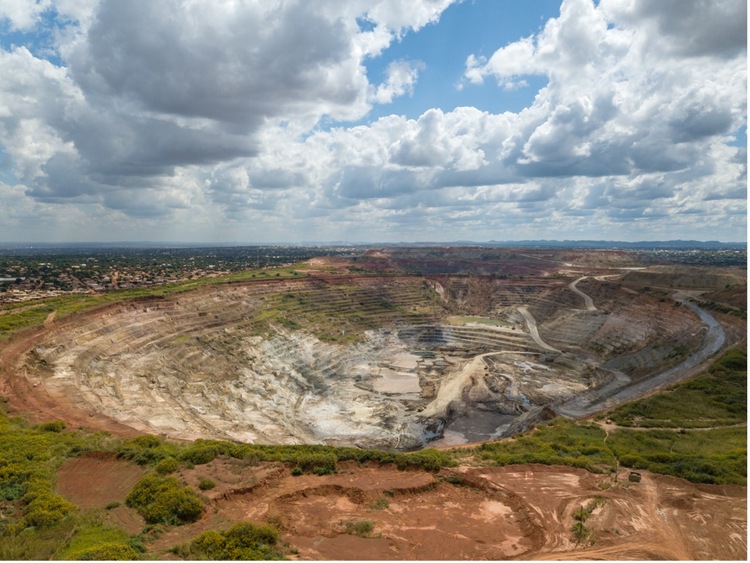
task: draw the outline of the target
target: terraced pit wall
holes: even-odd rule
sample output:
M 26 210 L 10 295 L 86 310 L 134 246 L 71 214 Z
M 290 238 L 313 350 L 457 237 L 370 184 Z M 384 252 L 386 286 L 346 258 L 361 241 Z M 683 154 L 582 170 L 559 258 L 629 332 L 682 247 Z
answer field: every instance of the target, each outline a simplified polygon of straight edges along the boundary
M 103 418 L 135 430 L 186 439 L 205 437 L 268 443 L 321 443 L 406 450 L 422 447 L 431 440 L 445 435 L 459 442 L 502 436 L 518 427 L 518 421 L 613 380 L 645 357 L 657 369 L 667 356 L 657 352 L 673 341 L 685 346 L 683 354 L 699 345 L 701 323 L 692 313 L 645 295 L 634 295 L 613 286 L 594 298 L 598 310 L 589 311 L 565 279 L 514 281 L 485 277 L 361 277 L 351 276 L 219 286 L 166 299 L 118 305 L 52 327 L 20 359 L 10 384 L 45 392 L 52 412 L 82 413 L 93 421 Z M 519 308 L 525 307 L 539 323 L 536 339 Z M 577 286 L 589 292 L 594 285 Z

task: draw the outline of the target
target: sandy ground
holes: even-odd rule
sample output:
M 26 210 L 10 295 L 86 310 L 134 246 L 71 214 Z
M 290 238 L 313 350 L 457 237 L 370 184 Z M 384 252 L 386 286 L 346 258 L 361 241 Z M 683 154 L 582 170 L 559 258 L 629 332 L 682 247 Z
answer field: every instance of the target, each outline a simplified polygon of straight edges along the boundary
M 635 560 L 648 559 L 746 559 L 747 546 L 746 487 L 697 485 L 683 480 L 642 472 L 642 482 L 630 484 L 624 471 L 616 479 L 562 466 L 463 467 L 432 474 L 419 471 L 400 471 L 391 466 L 363 468 L 352 462 L 341 463 L 337 475 L 293 477 L 284 465 L 268 463 L 249 465 L 239 460 L 221 458 L 178 474 L 188 483 L 195 485 L 200 477 L 211 477 L 218 485 L 205 493 L 207 504 L 203 517 L 197 523 L 168 529 L 149 546 L 149 558 L 171 557 L 167 550 L 210 528 L 225 529 L 238 520 L 273 523 L 280 529 L 290 557 L 309 560 L 346 560 L 584 559 Z M 127 462 L 110 459 L 82 458 L 65 463 L 58 476 L 58 491 L 80 505 L 97 506 L 125 498 L 127 491 L 125 475 L 132 479 L 143 470 Z M 586 522 L 593 539 L 579 546 L 572 538 L 573 513 L 598 495 L 605 500 Z M 373 530 L 362 537 L 347 532 L 346 523 L 365 520 L 372 522 Z

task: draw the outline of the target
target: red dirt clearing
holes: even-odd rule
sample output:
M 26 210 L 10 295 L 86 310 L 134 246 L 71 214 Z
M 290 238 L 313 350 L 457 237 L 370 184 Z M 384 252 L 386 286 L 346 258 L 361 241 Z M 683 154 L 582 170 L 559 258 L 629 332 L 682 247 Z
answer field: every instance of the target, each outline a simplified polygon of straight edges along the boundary
M 188 541 L 209 528 L 226 529 L 239 519 L 272 524 L 280 528 L 282 540 L 289 543 L 290 558 L 322 560 L 450 559 L 746 559 L 746 488 L 737 486 L 707 486 L 643 472 L 642 483 L 629 483 L 624 471 L 615 483 L 610 477 L 568 467 L 532 465 L 491 468 L 465 467 L 433 474 L 416 471 L 399 471 L 393 467 L 360 467 L 353 463 L 341 463 L 337 475 L 292 477 L 288 468 L 278 464 L 248 465 L 238 460 L 221 459 L 179 473 L 186 482 L 195 484 L 200 477 L 211 477 L 218 486 L 205 494 L 210 500 L 203 517 L 196 523 L 169 529 L 150 546 L 151 557 L 165 557 L 169 548 Z M 573 538 L 574 512 L 598 495 L 605 501 L 586 521 L 595 541 L 577 545 Z M 373 529 L 358 536 L 352 529 L 353 524 L 369 521 Z

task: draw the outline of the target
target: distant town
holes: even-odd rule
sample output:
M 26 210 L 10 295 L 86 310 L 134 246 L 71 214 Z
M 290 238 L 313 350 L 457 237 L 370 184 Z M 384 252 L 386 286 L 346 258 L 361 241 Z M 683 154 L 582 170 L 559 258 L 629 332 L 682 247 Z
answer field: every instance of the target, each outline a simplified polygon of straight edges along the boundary
M 151 287 L 188 280 L 214 277 L 252 269 L 282 267 L 320 256 L 355 256 L 376 245 L 297 246 L 293 245 L 266 246 L 168 247 L 105 246 L 39 245 L 31 246 L 9 245 L 0 249 L 0 303 L 15 303 L 69 294 L 97 294 L 117 290 Z M 636 254 L 643 263 L 719 266 L 743 266 L 747 264 L 747 250 L 741 247 L 717 248 L 678 246 L 668 243 L 659 248 L 656 242 L 644 247 L 625 250 Z M 529 242 L 524 241 L 520 246 L 532 246 Z M 542 247 L 547 240 L 535 244 Z M 553 242 L 549 246 L 560 246 Z M 608 243 L 613 247 L 619 243 Z M 486 246 L 500 246 L 496 243 Z
M 317 247 L 275 246 L 269 247 L 158 248 L 67 248 L 14 249 L 0 254 L 0 303 L 14 303 L 68 294 L 95 294 L 116 290 L 149 287 L 193 279 L 210 278 L 250 269 L 286 266 L 318 256 L 332 256 L 353 254 L 353 247 Z

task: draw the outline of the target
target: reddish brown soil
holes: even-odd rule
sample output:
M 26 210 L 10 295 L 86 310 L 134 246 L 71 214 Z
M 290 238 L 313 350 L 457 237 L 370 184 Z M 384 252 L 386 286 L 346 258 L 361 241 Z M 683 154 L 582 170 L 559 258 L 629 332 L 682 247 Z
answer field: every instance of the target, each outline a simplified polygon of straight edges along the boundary
M 360 467 L 353 463 L 341 464 L 339 473 L 323 477 L 311 475 L 295 477 L 281 464 L 248 465 L 238 460 L 221 459 L 180 473 L 185 481 L 195 485 L 200 477 L 211 477 L 218 485 L 205 493 L 208 503 L 204 516 L 194 524 L 171 528 L 149 545 L 151 557 L 168 557 L 167 550 L 211 528 L 225 529 L 240 519 L 259 523 L 270 522 L 280 529 L 283 542 L 288 542 L 287 555 L 293 558 L 321 560 L 446 559 L 746 559 L 746 488 L 737 486 L 707 486 L 644 472 L 641 483 L 628 483 L 626 471 L 617 479 L 567 467 L 531 465 L 496 468 L 463 467 L 436 475 L 417 471 L 400 471 L 392 467 Z M 593 542 L 577 545 L 571 537 L 575 511 L 598 495 L 606 500 L 585 523 L 593 533 Z M 346 522 L 371 521 L 374 529 L 363 537 L 347 533 Z
M 67 461 L 58 471 L 56 482 L 56 492 L 65 497 L 81 508 L 104 508 L 111 503 L 121 503 L 116 507 L 106 511 L 107 521 L 133 534 L 139 533 L 146 524 L 136 511 L 124 506 L 125 498 L 135 484 L 146 472 L 147 468 L 128 462 L 116 459 L 113 454 L 103 454 L 93 452 Z

